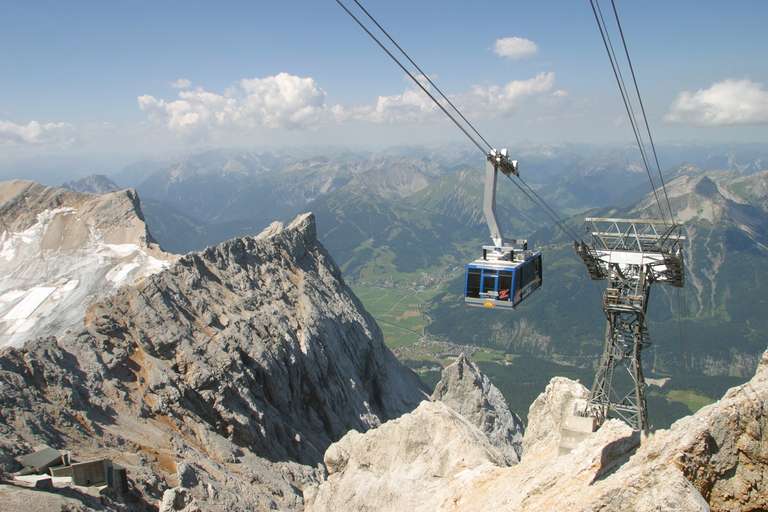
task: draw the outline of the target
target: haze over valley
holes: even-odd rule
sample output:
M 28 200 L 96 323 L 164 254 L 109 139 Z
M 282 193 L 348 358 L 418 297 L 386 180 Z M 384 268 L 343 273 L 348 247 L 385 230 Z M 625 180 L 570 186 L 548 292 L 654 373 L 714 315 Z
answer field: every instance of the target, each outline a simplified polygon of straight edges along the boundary
M 768 510 L 768 92 L 766 2 L 632 2 L 621 0 L 502 2 L 332 0 L 288 2 L 162 3 L 8 2 L 0 19 L 0 164 L 0 509 L 9 511 L 114 512 L 542 512 L 755 512 Z
M 553 375 L 573 376 L 589 386 L 602 344 L 601 285 L 591 282 L 571 247 L 572 242 L 543 212 L 507 182 L 500 185 L 499 215 L 507 234 L 524 237 L 544 251 L 546 286 L 515 313 L 479 312 L 462 306 L 463 265 L 474 258 L 488 235 L 482 213 L 482 176 L 474 154 L 413 147 L 374 152 L 335 151 L 297 158 L 277 152 L 213 150 L 171 162 L 132 165 L 110 177 L 84 179 L 67 185 L 85 192 L 102 192 L 130 185 L 137 189 L 150 233 L 164 249 L 176 253 L 199 250 L 230 238 L 260 231 L 273 220 L 288 220 L 303 210 L 317 215 L 319 237 L 343 270 L 344 276 L 383 329 L 385 341 L 405 363 L 418 370 L 427 384 L 434 384 L 440 368 L 461 351 L 470 351 L 521 414 Z M 768 222 L 765 189 L 768 148 L 757 145 L 706 148 L 682 145 L 659 148 L 676 165 L 667 172 L 669 194 L 676 217 L 686 224 L 687 287 L 680 292 L 662 289 L 653 297 L 650 333 L 654 344 L 646 356 L 648 376 L 666 384 L 651 388 L 651 416 L 659 428 L 717 398 L 723 391 L 751 376 L 763 348 L 760 334 L 766 326 L 760 312 L 767 304 L 762 290 L 768 255 Z M 550 202 L 565 206 L 569 224 L 581 233 L 584 216 L 659 217 L 649 195 L 646 178 L 631 147 L 564 145 L 520 148 L 522 175 Z M 739 270 L 742 261 L 749 261 L 752 269 L 747 275 Z

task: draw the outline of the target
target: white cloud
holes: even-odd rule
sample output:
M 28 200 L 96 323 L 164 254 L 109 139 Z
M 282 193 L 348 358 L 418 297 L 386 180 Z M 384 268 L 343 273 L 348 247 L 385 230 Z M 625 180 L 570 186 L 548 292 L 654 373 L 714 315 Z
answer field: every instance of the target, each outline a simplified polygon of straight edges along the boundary
M 470 92 L 463 97 L 463 102 L 469 106 L 470 110 L 479 115 L 491 115 L 508 112 L 520 105 L 521 99 L 549 92 L 555 83 L 555 72 L 544 72 L 526 80 L 513 80 L 502 86 L 495 85 L 487 86 L 474 86 Z
M 330 124 L 352 121 L 376 123 L 416 123 L 433 119 L 440 115 L 438 107 L 415 85 L 398 94 L 379 96 L 374 104 L 353 106 L 329 105 L 326 101 L 326 94 L 313 79 L 283 73 L 263 78 L 243 79 L 221 94 L 199 88 L 179 91 L 176 99 L 164 100 L 146 94 L 137 98 L 139 106 L 151 120 L 164 126 L 174 133 L 187 136 L 199 136 L 215 132 L 262 128 L 275 129 L 311 129 Z M 466 92 L 449 96 L 469 116 L 492 116 L 515 109 L 524 98 L 551 92 L 556 78 L 553 72 L 539 74 L 527 80 L 513 80 L 504 85 L 476 86 Z M 560 97 L 564 91 L 553 93 Z
M 315 125 L 327 114 L 325 102 L 326 93 L 317 86 L 313 78 L 303 78 L 285 73 L 261 79 L 247 79 L 241 80 L 239 85 L 245 94 L 242 98 L 243 114 L 246 118 L 270 128 L 286 127 L 291 128 L 300 128 Z
M 170 83 L 171 87 L 175 88 L 176 89 L 187 89 L 191 87 L 191 81 L 187 79 L 183 78 L 180 78 Z
M 149 118 L 163 124 L 172 131 L 183 134 L 205 131 L 215 128 L 227 129 L 256 128 L 260 127 L 297 129 L 314 127 L 323 121 L 334 118 L 333 110 L 325 104 L 325 93 L 312 78 L 304 78 L 285 73 L 263 78 L 243 79 L 221 94 L 200 89 L 179 91 L 177 99 L 167 101 L 146 94 L 137 98 L 140 109 L 148 114 Z
M 553 96 L 559 98 L 564 98 L 569 96 L 569 95 L 568 91 L 562 89 L 558 89 L 552 93 Z
M 53 122 L 41 123 L 37 121 L 31 121 L 26 124 L 19 124 L 9 121 L 4 121 L 0 120 L 0 145 L 35 145 L 58 144 L 70 144 L 73 140 L 73 128 L 70 124 L 61 122 Z
M 495 43 L 494 52 L 499 56 L 512 59 L 520 59 L 532 56 L 537 53 L 538 49 L 537 44 L 528 39 L 520 37 L 507 37 L 505 38 L 497 39 Z
M 546 72 L 526 80 L 513 80 L 504 85 L 475 86 L 467 92 L 449 96 L 452 102 L 463 112 L 471 117 L 490 117 L 508 112 L 518 107 L 522 99 L 546 93 L 552 89 L 555 78 L 554 72 Z M 414 86 L 401 94 L 389 96 L 379 96 L 375 105 L 344 109 L 337 106 L 337 120 L 343 121 L 351 119 L 379 123 L 410 123 L 424 121 L 434 116 L 442 115 L 432 100 L 420 89 Z M 554 92 L 557 97 L 568 93 L 562 90 Z
M 337 113 L 337 120 L 342 121 L 350 119 L 367 121 L 377 123 L 417 122 L 425 120 L 437 111 L 437 107 L 429 97 L 420 89 L 414 87 L 405 91 L 401 94 L 388 96 L 379 96 L 373 106 L 361 106 L 350 109 L 338 108 Z
M 666 116 L 666 120 L 671 122 L 686 123 L 703 126 L 720 126 L 744 124 L 761 124 L 768 123 L 768 92 L 763 85 L 749 80 L 733 80 L 729 79 L 715 83 L 706 89 L 701 89 L 694 92 L 684 91 L 678 95 Z

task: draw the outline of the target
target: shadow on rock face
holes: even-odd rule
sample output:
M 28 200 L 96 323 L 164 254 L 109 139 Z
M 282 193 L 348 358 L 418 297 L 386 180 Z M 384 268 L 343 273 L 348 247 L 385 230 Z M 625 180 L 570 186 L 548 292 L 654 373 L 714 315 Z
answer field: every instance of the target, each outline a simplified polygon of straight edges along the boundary
M 640 432 L 634 432 L 630 435 L 609 443 L 602 449 L 600 461 L 600 467 L 591 483 L 594 483 L 607 477 L 612 474 L 628 461 L 640 445 Z

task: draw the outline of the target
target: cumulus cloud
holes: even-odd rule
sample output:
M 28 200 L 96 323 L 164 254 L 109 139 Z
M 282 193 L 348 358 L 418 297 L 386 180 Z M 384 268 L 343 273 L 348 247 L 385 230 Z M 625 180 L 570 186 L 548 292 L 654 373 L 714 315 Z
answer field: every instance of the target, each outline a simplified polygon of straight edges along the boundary
M 284 127 L 293 128 L 300 128 L 317 124 L 327 113 L 325 101 L 326 95 L 324 91 L 318 87 L 314 79 L 295 76 L 282 73 L 276 76 L 259 79 L 245 79 L 240 81 L 240 87 L 245 93 L 242 98 L 243 115 L 248 119 L 270 128 Z
M 539 74 L 527 80 L 514 80 L 503 85 L 475 86 L 466 92 L 449 96 L 452 102 L 458 106 L 463 112 L 472 117 L 489 117 L 510 112 L 519 106 L 521 101 L 525 98 L 547 93 L 552 89 L 555 79 L 553 71 Z M 441 115 L 439 110 L 432 100 L 425 95 L 423 91 L 414 86 L 401 94 L 389 96 L 379 96 L 374 105 L 338 110 L 338 120 L 354 119 L 377 123 L 404 123 L 425 121 L 432 117 Z M 566 91 L 555 91 L 556 97 L 561 95 Z
M 58 144 L 70 144 L 73 140 L 73 128 L 71 124 L 60 122 L 51 122 L 43 123 L 36 121 L 31 121 L 26 124 L 19 124 L 9 121 L 0 120 L 0 145 L 35 145 Z
M 681 92 L 673 103 L 665 118 L 668 122 L 686 123 L 703 126 L 721 126 L 745 124 L 761 124 L 768 123 L 768 92 L 763 85 L 749 80 L 733 80 L 729 79 L 715 83 L 706 89 L 701 89 L 694 92 L 688 91 Z
M 183 78 L 180 78 L 170 83 L 172 87 L 176 89 L 187 89 L 191 87 L 191 81 L 187 79 Z
M 217 128 L 229 129 L 266 127 L 295 129 L 312 127 L 324 120 L 333 118 L 333 110 L 325 104 L 325 93 L 312 78 L 305 78 L 285 73 L 280 74 L 263 78 L 244 79 L 220 94 L 199 88 L 179 91 L 177 99 L 169 100 L 159 99 L 150 95 L 144 95 L 137 98 L 139 106 L 152 120 L 163 124 L 173 131 L 184 134 Z
M 440 115 L 438 107 L 415 85 L 398 94 L 379 96 L 373 104 L 352 106 L 329 105 L 326 100 L 326 94 L 312 78 L 282 73 L 274 76 L 241 80 L 221 94 L 200 88 L 180 90 L 176 98 L 167 100 L 148 95 L 138 96 L 138 104 L 151 120 L 180 135 L 197 137 L 216 130 L 236 130 L 261 128 L 310 129 L 330 124 L 352 121 L 376 123 L 416 123 L 429 120 Z M 523 98 L 551 93 L 556 78 L 553 72 L 539 74 L 527 80 L 514 80 L 502 85 L 476 86 L 465 92 L 449 96 L 463 111 L 472 116 L 491 116 L 507 112 L 517 107 Z M 562 96 L 563 91 L 555 91 L 555 96 Z M 421 83 L 430 88 L 422 78 Z
M 537 44 L 528 39 L 520 37 L 507 37 L 505 38 L 497 39 L 494 48 L 494 52 L 501 57 L 512 59 L 520 59 L 532 56 L 537 53 L 538 49 Z
M 464 103 L 470 106 L 471 110 L 478 114 L 483 115 L 508 112 L 519 106 L 520 102 L 525 98 L 549 92 L 553 88 L 555 77 L 555 72 L 544 72 L 526 80 L 513 80 L 502 86 L 495 85 L 487 86 L 475 86 L 464 98 Z

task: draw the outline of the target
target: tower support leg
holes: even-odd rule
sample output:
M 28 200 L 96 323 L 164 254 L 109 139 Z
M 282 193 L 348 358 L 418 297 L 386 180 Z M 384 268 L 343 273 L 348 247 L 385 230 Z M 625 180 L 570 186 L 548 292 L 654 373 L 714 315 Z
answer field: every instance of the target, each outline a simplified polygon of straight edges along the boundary
M 648 430 L 647 409 L 645 393 L 645 383 L 642 366 L 642 349 L 648 343 L 645 325 L 645 312 L 642 307 L 631 308 L 622 300 L 621 295 L 611 295 L 610 288 L 603 303 L 607 319 L 606 336 L 602 355 L 587 405 L 587 413 L 597 418 L 600 424 L 610 416 L 616 416 L 628 423 L 634 430 L 647 434 Z

